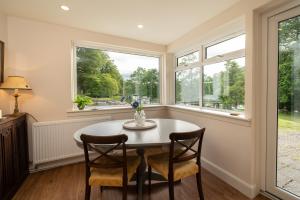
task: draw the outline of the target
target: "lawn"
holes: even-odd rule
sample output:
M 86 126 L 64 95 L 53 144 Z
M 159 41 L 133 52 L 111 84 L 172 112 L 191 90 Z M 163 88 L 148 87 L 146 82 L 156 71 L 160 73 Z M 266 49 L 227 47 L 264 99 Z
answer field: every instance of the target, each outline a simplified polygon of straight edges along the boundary
M 300 114 L 296 113 L 285 113 L 279 112 L 278 117 L 278 127 L 280 131 L 287 132 L 299 132 L 300 134 Z

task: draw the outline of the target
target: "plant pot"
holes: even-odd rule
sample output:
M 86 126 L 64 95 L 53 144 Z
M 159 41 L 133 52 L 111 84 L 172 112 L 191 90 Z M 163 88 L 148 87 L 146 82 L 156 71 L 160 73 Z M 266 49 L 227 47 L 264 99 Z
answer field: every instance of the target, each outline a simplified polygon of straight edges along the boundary
M 77 105 L 77 106 L 79 110 L 83 110 L 85 107 L 85 105 Z

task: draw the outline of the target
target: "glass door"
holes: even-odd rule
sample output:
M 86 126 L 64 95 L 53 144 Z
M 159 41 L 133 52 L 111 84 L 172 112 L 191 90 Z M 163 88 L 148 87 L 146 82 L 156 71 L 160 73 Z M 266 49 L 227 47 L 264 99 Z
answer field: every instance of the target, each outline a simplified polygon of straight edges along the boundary
M 268 91 L 267 114 L 267 155 L 266 186 L 268 192 L 282 199 L 296 200 L 300 200 L 300 7 L 296 6 L 269 18 L 268 25 Z

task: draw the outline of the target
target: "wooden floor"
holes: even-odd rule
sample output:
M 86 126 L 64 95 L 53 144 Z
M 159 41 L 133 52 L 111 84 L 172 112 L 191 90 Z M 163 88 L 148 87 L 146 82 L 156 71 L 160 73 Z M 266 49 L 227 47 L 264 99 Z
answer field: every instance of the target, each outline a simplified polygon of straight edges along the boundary
M 13 199 L 18 200 L 69 200 L 84 199 L 84 164 L 75 164 L 32 174 L 28 177 Z M 205 200 L 246 200 L 249 199 L 235 189 L 205 170 L 202 171 Z M 198 196 L 195 177 L 183 179 L 183 181 L 175 185 L 175 199 L 182 200 L 188 200 L 199 199 Z M 148 193 L 147 187 L 145 188 L 144 197 L 145 200 L 151 200 L 168 199 L 168 185 L 165 183 L 155 183 L 152 187 L 152 192 L 150 196 Z M 114 200 L 121 199 L 121 190 L 117 188 L 105 188 L 102 194 L 102 199 L 99 187 L 92 189 L 91 199 L 97 199 Z M 135 186 L 133 185 L 129 187 L 128 195 L 128 199 L 136 199 L 136 193 Z M 262 196 L 258 196 L 254 200 L 269 200 Z

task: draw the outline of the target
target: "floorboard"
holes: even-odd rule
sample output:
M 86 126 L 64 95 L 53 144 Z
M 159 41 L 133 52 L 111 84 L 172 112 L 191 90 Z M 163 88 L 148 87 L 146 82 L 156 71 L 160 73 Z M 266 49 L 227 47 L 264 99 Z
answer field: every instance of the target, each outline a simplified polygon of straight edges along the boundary
M 69 165 L 45 171 L 32 174 L 28 177 L 14 197 L 13 200 L 78 200 L 84 199 L 84 164 L 80 163 L 80 164 Z M 205 200 L 248 200 L 248 198 L 232 187 L 207 171 L 203 169 L 202 176 Z M 183 180 L 175 185 L 175 199 L 182 200 L 188 200 L 199 199 L 197 190 L 195 177 L 190 177 Z M 146 186 L 144 196 L 144 200 L 155 200 L 164 198 L 168 200 L 168 185 L 165 183 L 154 183 L 152 186 L 152 191 L 150 196 Z M 100 188 L 93 188 L 92 190 L 91 199 L 101 199 L 114 200 L 121 199 L 122 195 L 120 188 L 105 188 L 101 196 Z M 136 199 L 136 193 L 135 186 L 131 185 L 128 190 L 128 200 Z M 269 199 L 260 195 L 254 199 L 257 200 L 267 200 Z

